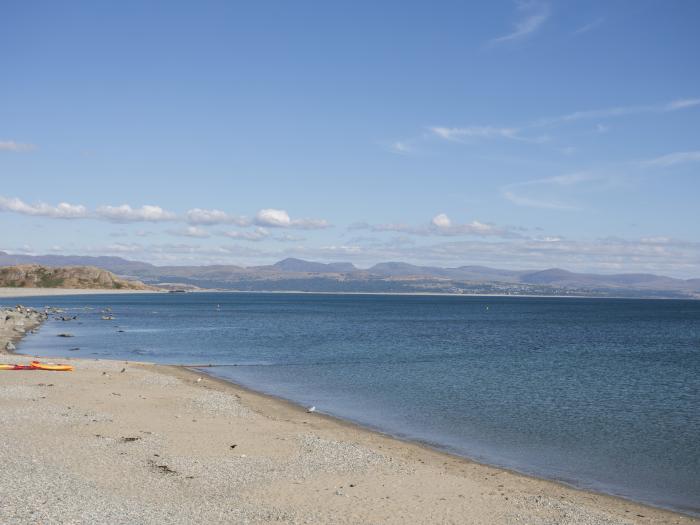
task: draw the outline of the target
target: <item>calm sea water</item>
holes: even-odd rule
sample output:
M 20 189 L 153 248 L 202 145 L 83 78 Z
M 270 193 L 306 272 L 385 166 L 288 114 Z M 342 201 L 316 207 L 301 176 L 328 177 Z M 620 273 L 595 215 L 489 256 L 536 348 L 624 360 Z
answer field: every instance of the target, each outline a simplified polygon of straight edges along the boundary
M 69 322 L 51 321 L 20 344 L 21 353 L 222 365 L 207 372 L 405 438 L 413 439 L 489 463 L 700 515 L 700 302 L 686 301 L 536 298 L 370 296 L 232 293 L 61 297 L 22 300 L 24 304 L 63 306 L 80 320 Z M 116 320 L 102 321 L 100 309 L 110 306 Z M 72 332 L 75 338 L 56 338 L 59 332 Z

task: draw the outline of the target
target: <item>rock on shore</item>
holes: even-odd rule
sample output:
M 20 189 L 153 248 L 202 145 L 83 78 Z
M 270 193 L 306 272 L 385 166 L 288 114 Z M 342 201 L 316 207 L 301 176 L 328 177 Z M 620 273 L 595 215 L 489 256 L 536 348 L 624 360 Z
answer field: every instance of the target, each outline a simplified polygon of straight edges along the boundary
M 0 309 L 0 354 L 10 353 L 15 350 L 15 343 L 28 332 L 34 329 L 47 319 L 48 313 L 19 305 L 13 308 L 6 308 Z

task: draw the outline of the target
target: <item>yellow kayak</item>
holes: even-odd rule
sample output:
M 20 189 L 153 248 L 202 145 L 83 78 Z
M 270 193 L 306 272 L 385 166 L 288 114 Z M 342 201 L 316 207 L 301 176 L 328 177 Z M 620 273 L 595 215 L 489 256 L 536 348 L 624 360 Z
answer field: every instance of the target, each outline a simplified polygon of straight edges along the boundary
M 31 366 L 34 369 L 52 371 L 73 371 L 74 369 L 72 365 L 59 364 L 47 363 L 43 363 L 36 361 L 32 361 Z

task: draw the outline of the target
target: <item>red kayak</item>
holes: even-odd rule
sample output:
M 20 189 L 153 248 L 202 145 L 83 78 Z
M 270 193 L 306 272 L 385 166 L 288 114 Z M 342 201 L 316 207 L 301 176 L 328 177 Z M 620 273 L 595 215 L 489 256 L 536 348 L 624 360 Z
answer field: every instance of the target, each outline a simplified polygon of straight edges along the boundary
M 37 369 L 30 365 L 5 364 L 0 364 L 0 370 L 34 370 Z
M 74 367 L 71 365 L 48 363 L 42 363 L 34 360 L 30 365 L 8 364 L 0 364 L 0 370 L 35 370 L 58 371 L 73 371 Z

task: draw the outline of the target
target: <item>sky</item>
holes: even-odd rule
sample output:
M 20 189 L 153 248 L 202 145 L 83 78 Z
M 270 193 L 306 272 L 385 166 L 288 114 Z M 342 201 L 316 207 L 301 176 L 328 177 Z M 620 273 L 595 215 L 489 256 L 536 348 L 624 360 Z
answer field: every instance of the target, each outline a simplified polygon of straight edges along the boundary
M 266 264 L 290 256 L 322 261 L 350 261 L 361 267 L 392 260 L 439 266 L 484 265 L 517 269 L 561 268 L 598 273 L 651 272 L 686 278 L 700 278 L 700 31 L 700 2 L 686 1 L 365 1 L 40 2 L 5 2 L 0 24 L 0 249 L 11 253 L 113 255 L 160 264 Z

